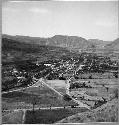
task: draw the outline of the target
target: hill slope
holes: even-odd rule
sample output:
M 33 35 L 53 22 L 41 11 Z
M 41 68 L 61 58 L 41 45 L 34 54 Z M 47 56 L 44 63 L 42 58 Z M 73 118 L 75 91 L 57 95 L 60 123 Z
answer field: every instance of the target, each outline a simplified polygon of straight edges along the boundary
M 114 41 L 105 41 L 97 39 L 91 39 L 87 40 L 84 38 L 76 36 L 57 35 L 54 36 L 49 38 L 32 37 L 26 36 L 21 36 L 17 35 L 15 36 L 5 35 L 6 34 L 2 35 L 2 36 L 4 42 L 4 39 L 20 42 L 18 43 L 24 44 L 24 48 L 30 51 L 34 51 L 38 52 L 39 45 L 40 46 L 44 46 L 52 50 L 50 47 L 58 47 L 65 48 L 65 50 L 68 49 L 66 50 L 71 50 L 75 51 L 80 50 L 94 50 L 92 49 L 97 50 L 102 49 L 102 52 L 105 48 L 105 50 L 109 50 L 111 49 L 115 50 L 119 48 L 119 39 L 117 39 Z M 44 51 L 44 49 L 41 49 L 41 51 Z M 13 45 L 10 46 L 13 47 Z M 46 49 L 45 49 L 46 51 L 48 50 Z M 30 44 L 28 45 L 25 44 Z M 23 44 L 22 47 L 23 49 Z M 26 48 L 31 48 L 29 49 Z M 14 49 L 16 49 L 15 47 Z M 55 51 L 54 49 L 53 51 Z M 56 49 L 57 51 L 57 48 Z
M 108 44 L 112 42 L 110 41 L 105 41 L 97 39 L 90 39 L 88 40 L 90 43 L 91 44 L 96 47 L 96 48 L 101 49 Z
M 112 42 L 111 43 L 106 45 L 105 48 L 111 50 L 119 50 L 119 38 L 118 38 Z
M 74 115 L 61 120 L 62 121 L 57 122 L 60 123 L 85 123 L 89 122 L 87 123 L 91 122 L 89 123 L 94 122 L 118 122 L 118 103 L 117 99 L 113 99 L 113 100 L 105 104 L 98 108 L 100 109 L 96 110 L 98 109 L 91 110 L 93 111 L 88 111 L 83 113 L 79 113 Z
M 37 37 L 21 36 L 17 36 L 19 35 L 13 36 L 7 35 L 3 35 L 2 38 L 5 38 L 18 41 L 21 42 L 32 44 L 37 44 L 41 45 L 54 46 L 64 47 L 71 48 L 80 48 L 84 49 L 82 48 L 87 48 L 87 47 L 90 43 L 85 39 L 81 37 L 73 36 L 72 36 L 56 35 L 50 38 L 43 38 Z
M 69 52 L 69 51 L 64 48 L 59 47 L 47 46 L 35 44 L 28 42 L 27 43 L 23 41 L 16 40 L 10 39 L 12 38 L 7 38 L 3 37 L 2 40 L 2 62 L 9 62 L 7 63 L 12 62 L 18 60 L 36 60 L 36 58 L 40 61 L 52 59 L 58 59 L 63 56 L 71 54 L 73 54 Z

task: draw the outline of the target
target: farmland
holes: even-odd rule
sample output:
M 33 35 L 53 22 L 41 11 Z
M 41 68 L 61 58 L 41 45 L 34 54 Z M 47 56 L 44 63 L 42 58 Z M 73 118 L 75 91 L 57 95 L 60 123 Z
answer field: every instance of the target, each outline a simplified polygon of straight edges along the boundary
M 115 98 L 116 94 L 115 92 L 118 91 L 118 81 L 114 79 L 100 79 L 102 80 L 94 79 L 92 80 L 86 79 L 82 80 L 79 80 L 72 82 L 69 90 L 70 95 L 78 100 L 82 101 L 82 102 L 87 104 L 91 106 L 93 108 L 95 108 L 102 105 L 103 104 Z
M 31 111 L 27 111 L 26 115 L 26 119 L 25 123 L 28 124 L 51 124 L 56 122 L 57 121 L 67 117 L 71 115 L 75 114 L 79 112 L 80 112 L 80 113 L 88 110 L 84 108 L 80 109 L 81 108 L 77 109 L 63 109 L 49 110 L 36 110 L 35 112 Z
M 46 80 L 46 83 L 55 89 L 63 95 L 66 94 L 66 84 L 65 80 Z
M 59 106 L 59 107 L 63 106 L 67 106 L 72 104 L 72 102 L 68 102 L 62 99 L 61 96 L 56 93 L 50 89 L 46 86 L 41 86 L 43 87 L 33 87 L 27 88 L 23 90 L 10 92 L 8 93 L 2 94 L 2 96 L 3 110 L 10 109 L 8 110 L 13 109 L 32 108 L 32 102 L 35 98 L 36 103 L 35 107 L 39 107 L 39 108 L 43 107 L 47 107 L 51 106 L 55 107 Z
M 24 123 L 30 124 L 31 123 L 55 123 L 63 119 L 66 119 L 60 122 L 76 122 L 99 121 L 113 122 L 117 121 L 117 108 L 118 90 L 118 68 L 119 64 L 117 60 L 111 60 L 110 56 L 101 55 L 101 56 L 97 53 L 90 53 L 86 52 L 78 53 L 73 53 L 68 51 L 63 48 L 56 48 L 52 47 L 40 46 L 41 51 L 37 46 L 35 46 L 36 50 L 32 48 L 32 52 L 29 52 L 31 45 L 25 50 L 26 47 L 21 43 L 20 42 L 18 46 L 15 41 L 11 41 L 13 45 L 17 45 L 18 48 L 15 51 L 14 48 L 10 49 L 11 45 L 9 46 L 10 52 L 9 50 L 5 51 L 4 56 L 2 71 L 2 109 L 3 123 L 21 123 L 21 118 L 22 120 L 24 115 L 25 119 Z M 88 115 L 82 118 L 76 117 L 79 115 L 85 115 L 86 111 Z M 19 46 L 23 45 L 21 50 L 19 53 Z M 17 53 L 21 55 L 17 59 Z M 73 115 L 73 119 L 69 119 L 69 117 Z M 101 113 L 99 112 L 98 108 L 101 108 Z M 45 54 L 46 61 L 43 59 Z M 28 57 L 26 61 L 24 57 Z M 107 114 L 111 114 L 108 118 Z M 25 55 L 22 59 L 23 53 Z M 102 107 L 106 105 L 108 107 Z M 105 119 L 101 118 L 105 116 Z M 9 42 L 9 40 L 6 41 Z M 24 45 L 27 46 L 27 44 Z
M 58 123 L 85 123 L 89 122 L 87 123 L 96 122 L 118 122 L 118 100 L 116 99 L 113 100 L 104 105 L 99 108 L 95 109 L 90 112 L 91 111 L 87 111 L 83 113 L 79 113 L 75 115 L 69 116 L 71 117 L 64 118 L 64 119 L 59 121 Z
M 21 124 L 22 123 L 23 111 L 22 110 L 18 112 L 14 112 L 2 117 L 2 123 L 5 124 L 15 124 L 13 123 L 17 124 Z

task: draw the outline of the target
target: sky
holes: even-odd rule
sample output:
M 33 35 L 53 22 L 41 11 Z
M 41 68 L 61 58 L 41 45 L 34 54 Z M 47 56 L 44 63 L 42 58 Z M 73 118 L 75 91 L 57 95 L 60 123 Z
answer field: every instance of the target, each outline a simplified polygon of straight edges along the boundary
M 55 35 L 62 35 L 77 36 L 82 37 L 88 39 L 99 39 L 107 41 L 111 41 L 116 39 L 117 38 L 118 38 L 118 3 L 117 1 L 68 1 L 41 1 L 27 2 L 29 1 L 23 2 L 14 2 L 6 1 L 8 2 L 3 2 L 2 7 L 2 34 L 17 35 L 31 36 L 38 37 L 51 37 Z

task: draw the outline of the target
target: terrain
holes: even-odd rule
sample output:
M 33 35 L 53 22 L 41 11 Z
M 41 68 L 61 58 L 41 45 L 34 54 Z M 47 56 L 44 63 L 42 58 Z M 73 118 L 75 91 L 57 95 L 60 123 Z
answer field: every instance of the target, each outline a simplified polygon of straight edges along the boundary
M 115 50 L 119 50 L 119 38 L 118 38 L 112 42 L 111 43 L 106 45 L 106 47 L 105 45 L 106 49 Z
M 44 38 L 24 36 L 17 36 L 3 35 L 2 40 L 2 111 L 3 123 L 12 123 L 10 124 L 20 123 L 18 124 L 25 123 L 29 124 L 32 123 L 42 123 L 73 122 L 117 122 L 117 111 L 118 89 L 118 77 L 119 57 L 118 52 L 119 52 L 117 47 L 119 42 L 118 40 L 106 42 L 94 39 L 90 40 L 75 36 L 67 36 L 57 35 L 51 38 Z M 107 114 L 111 114 L 108 118 Z M 34 114 L 36 117 L 32 117 Z M 105 119 L 101 117 L 102 115 Z
M 47 38 L 35 37 L 25 36 L 21 36 L 19 35 L 13 36 L 5 34 L 2 35 L 3 40 L 5 38 L 21 42 L 22 43 L 35 44 L 43 46 L 50 46 L 61 47 L 66 48 L 70 50 L 80 49 L 80 50 L 84 49 L 82 50 L 93 49 L 105 49 L 105 46 L 107 50 L 107 46 L 110 46 L 110 49 L 112 45 L 114 50 L 115 47 L 117 47 L 118 50 L 118 47 L 116 45 L 119 43 L 119 39 L 113 40 L 115 41 L 105 41 L 97 39 L 88 39 L 88 40 L 82 37 L 74 36 L 58 35 L 52 36 L 54 37 Z

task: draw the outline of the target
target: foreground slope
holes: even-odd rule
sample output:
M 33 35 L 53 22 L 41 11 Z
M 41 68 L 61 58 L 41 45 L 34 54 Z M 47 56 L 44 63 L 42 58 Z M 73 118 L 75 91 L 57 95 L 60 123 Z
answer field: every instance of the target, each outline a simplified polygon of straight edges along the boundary
M 94 122 L 118 122 L 118 101 L 117 99 L 113 99 L 113 100 L 103 105 L 102 106 L 95 109 L 91 111 L 88 111 L 83 113 L 79 113 L 75 115 L 68 117 L 58 122 L 59 123 L 79 123 Z

